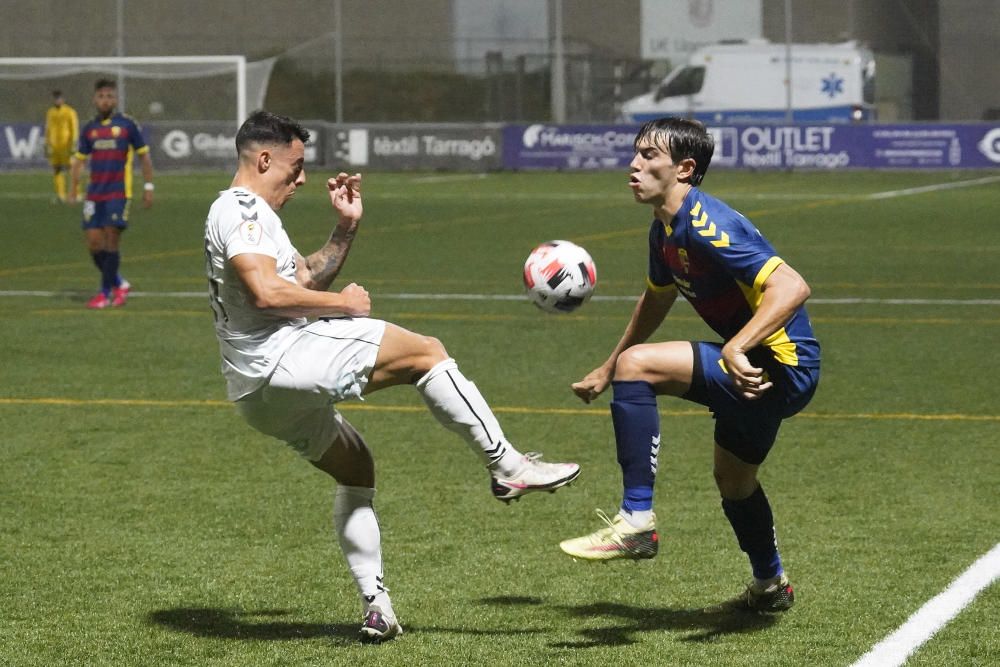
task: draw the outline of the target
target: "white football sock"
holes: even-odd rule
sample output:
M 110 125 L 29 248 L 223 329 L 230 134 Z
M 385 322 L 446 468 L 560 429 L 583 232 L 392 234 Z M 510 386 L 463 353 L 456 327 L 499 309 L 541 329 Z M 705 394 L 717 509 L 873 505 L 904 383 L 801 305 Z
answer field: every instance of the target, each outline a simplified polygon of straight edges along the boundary
M 754 576 L 753 587 L 756 592 L 766 592 L 770 589 L 775 588 L 783 582 L 784 574 L 782 573 L 774 577 L 767 579 L 759 579 Z
M 415 385 L 436 419 L 446 427 L 462 436 L 472 450 L 483 460 L 487 467 L 494 469 L 506 476 L 513 476 L 524 466 L 523 456 L 507 441 L 497 420 L 476 386 L 462 374 L 454 360 L 450 358 L 436 364 Z
M 374 488 L 338 485 L 335 490 L 333 512 L 334 526 L 340 546 L 362 597 L 363 609 L 367 609 L 368 604 L 381 593 L 383 598 L 388 599 L 384 594 L 382 563 L 380 544 L 380 529 L 373 507 L 372 502 L 375 492 Z M 391 614 L 391 605 L 388 610 L 382 609 Z
M 629 525 L 637 529 L 642 529 L 649 525 L 653 518 L 653 510 L 635 511 L 628 511 L 620 508 L 619 513 Z

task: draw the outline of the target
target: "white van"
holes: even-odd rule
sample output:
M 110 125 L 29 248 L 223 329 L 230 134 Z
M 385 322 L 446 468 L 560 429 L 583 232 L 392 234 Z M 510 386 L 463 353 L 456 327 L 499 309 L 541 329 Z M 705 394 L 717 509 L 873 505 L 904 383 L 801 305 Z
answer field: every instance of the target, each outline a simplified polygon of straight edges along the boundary
M 693 53 L 686 64 L 671 71 L 654 91 L 625 101 L 620 109 L 623 122 L 644 122 L 654 118 L 673 115 L 693 118 L 708 123 L 785 122 L 788 105 L 786 85 L 786 45 L 760 40 L 721 43 L 700 48 Z M 872 120 L 874 116 L 874 85 L 875 63 L 872 52 L 852 41 L 835 44 L 791 44 L 792 120 L 799 122 L 845 123 Z

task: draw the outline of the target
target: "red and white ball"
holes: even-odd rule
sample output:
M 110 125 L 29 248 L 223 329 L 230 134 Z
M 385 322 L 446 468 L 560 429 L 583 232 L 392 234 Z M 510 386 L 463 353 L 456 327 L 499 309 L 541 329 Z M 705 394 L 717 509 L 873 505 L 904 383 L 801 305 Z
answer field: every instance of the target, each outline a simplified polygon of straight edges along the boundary
M 555 240 L 541 244 L 532 251 L 525 262 L 523 276 L 528 298 L 539 308 L 550 313 L 568 313 L 574 311 L 589 300 L 596 286 L 596 268 L 590 255 L 585 249 L 569 241 Z

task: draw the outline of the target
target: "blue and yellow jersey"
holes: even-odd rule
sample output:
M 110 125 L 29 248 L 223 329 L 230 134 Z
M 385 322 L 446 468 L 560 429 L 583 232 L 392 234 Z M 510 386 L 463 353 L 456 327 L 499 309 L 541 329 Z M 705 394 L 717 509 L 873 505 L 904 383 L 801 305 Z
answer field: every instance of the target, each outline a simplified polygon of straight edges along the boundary
M 704 321 L 720 336 L 727 341 L 745 326 L 760 305 L 764 282 L 783 261 L 771 245 L 746 218 L 721 201 L 708 195 L 696 188 L 692 188 L 670 225 L 654 219 L 649 235 L 649 260 L 648 285 L 654 292 L 675 287 L 692 305 Z M 783 327 L 763 341 L 762 346 L 780 363 L 792 366 L 819 367 L 820 349 L 804 306 L 800 307 Z
M 74 109 L 65 103 L 59 106 L 53 105 L 46 111 L 45 128 L 45 141 L 48 146 L 55 151 L 72 149 L 78 138 L 78 116 Z
M 95 118 L 86 124 L 80 134 L 77 158 L 84 159 L 90 155 L 90 176 L 86 199 L 93 201 L 103 201 L 131 198 L 132 166 L 133 154 L 142 155 L 149 151 L 138 124 L 128 116 L 120 113 L 116 113 L 107 119 Z

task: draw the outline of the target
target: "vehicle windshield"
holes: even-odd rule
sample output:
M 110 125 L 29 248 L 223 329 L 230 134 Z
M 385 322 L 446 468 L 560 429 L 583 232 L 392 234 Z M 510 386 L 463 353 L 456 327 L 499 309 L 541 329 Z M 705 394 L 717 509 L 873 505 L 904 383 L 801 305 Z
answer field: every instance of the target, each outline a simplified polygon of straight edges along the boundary
M 705 66 L 688 66 L 680 70 L 677 74 L 661 85 L 657 91 L 655 96 L 657 101 L 666 97 L 693 95 L 698 93 L 702 88 L 704 82 Z

